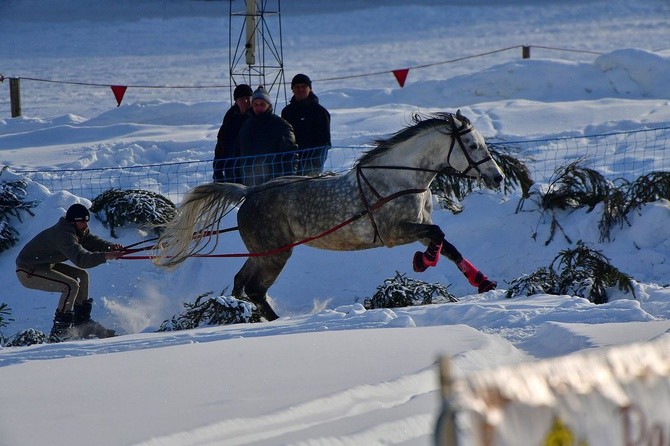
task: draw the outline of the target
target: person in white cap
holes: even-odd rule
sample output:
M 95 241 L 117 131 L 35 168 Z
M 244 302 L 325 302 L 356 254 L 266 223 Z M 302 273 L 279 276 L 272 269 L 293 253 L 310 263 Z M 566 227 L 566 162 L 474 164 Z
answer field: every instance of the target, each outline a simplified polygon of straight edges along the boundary
M 252 94 L 252 112 L 250 118 L 245 121 L 240 130 L 235 145 L 236 151 L 240 157 L 250 157 L 243 161 L 243 184 L 248 185 L 260 184 L 277 177 L 295 174 L 297 144 L 292 126 L 282 118 L 273 113 L 272 100 L 262 85 Z

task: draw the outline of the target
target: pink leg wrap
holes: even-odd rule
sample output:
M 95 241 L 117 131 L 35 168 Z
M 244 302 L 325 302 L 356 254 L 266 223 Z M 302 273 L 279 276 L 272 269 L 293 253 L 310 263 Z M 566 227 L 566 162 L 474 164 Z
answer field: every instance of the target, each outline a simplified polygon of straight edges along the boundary
M 475 266 L 470 263 L 467 259 L 464 258 L 456 264 L 459 269 L 465 276 L 471 285 L 478 287 L 483 281 L 487 279 L 485 275 L 478 270 Z
M 442 243 L 437 243 L 431 242 L 430 244 L 424 253 L 417 251 L 414 256 L 413 261 L 413 265 L 414 271 L 419 272 L 423 272 L 429 267 L 435 266 L 438 262 L 440 254 L 440 251 L 442 247 Z

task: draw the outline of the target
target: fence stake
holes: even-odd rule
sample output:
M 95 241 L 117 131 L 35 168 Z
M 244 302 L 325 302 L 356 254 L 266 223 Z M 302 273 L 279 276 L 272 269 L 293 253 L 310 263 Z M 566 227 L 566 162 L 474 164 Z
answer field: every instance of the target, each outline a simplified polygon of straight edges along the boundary
M 10 93 L 11 113 L 11 117 L 13 118 L 21 116 L 20 84 L 20 78 L 10 78 L 9 81 Z
M 525 59 L 530 59 L 531 55 L 530 56 L 531 48 L 530 46 L 522 46 L 522 58 Z

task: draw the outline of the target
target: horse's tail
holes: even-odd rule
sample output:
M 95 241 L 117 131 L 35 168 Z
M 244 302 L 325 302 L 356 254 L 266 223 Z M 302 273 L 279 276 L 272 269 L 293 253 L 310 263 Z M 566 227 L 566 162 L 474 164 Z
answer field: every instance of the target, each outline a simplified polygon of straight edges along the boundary
M 214 250 L 218 234 L 217 230 L 226 211 L 242 202 L 246 196 L 249 189 L 242 185 L 234 183 L 209 183 L 194 187 L 187 194 L 178 209 L 175 217 L 163 227 L 163 231 L 156 245 L 159 253 L 153 260 L 154 264 L 165 267 L 176 266 L 190 256 L 203 251 L 211 241 L 210 234 L 215 233 L 214 242 L 210 252 Z

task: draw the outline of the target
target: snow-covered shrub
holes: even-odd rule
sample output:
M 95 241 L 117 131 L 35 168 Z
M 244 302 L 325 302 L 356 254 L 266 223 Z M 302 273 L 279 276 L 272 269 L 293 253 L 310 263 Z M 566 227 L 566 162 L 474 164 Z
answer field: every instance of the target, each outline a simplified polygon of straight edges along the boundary
M 463 210 L 459 202 L 473 191 L 479 182 L 465 177 L 448 169 L 439 173 L 431 184 L 431 191 L 444 209 L 457 213 Z M 529 170 L 525 164 L 511 154 L 512 149 L 497 144 L 489 148 L 491 155 L 502 171 L 505 177 L 502 186 L 503 193 L 508 194 L 520 187 L 522 191 L 522 196 L 527 196 L 529 188 L 533 183 Z
M 572 209 L 586 206 L 590 212 L 599 203 L 605 201 L 614 187 L 612 183 L 605 179 L 603 175 L 592 169 L 581 167 L 577 161 L 557 169 L 547 191 L 541 198 L 540 204 L 543 209 Z
M 50 336 L 41 331 L 32 328 L 30 329 L 24 330 L 18 333 L 9 339 L 5 345 L 8 347 L 17 347 L 28 346 L 36 344 L 50 343 Z
M 607 180 L 598 172 L 592 169 L 580 167 L 579 160 L 564 166 L 560 167 L 554 172 L 546 190 L 537 189 L 521 199 L 517 208 L 517 212 L 522 210 L 526 199 L 533 198 L 543 214 L 547 212 L 551 213 L 550 234 L 544 245 L 549 245 L 553 239 L 557 229 L 560 229 L 568 243 L 572 243 L 560 224 L 555 210 L 572 210 L 587 206 L 589 212 L 599 203 L 606 201 L 615 189 L 612 183 Z M 537 232 L 532 237 L 537 238 Z
M 170 221 L 176 213 L 176 207 L 169 199 L 157 193 L 144 190 L 130 190 L 110 189 L 97 196 L 92 202 L 91 211 L 104 225 L 110 229 L 110 235 L 116 238 L 115 228 L 130 224 L 136 224 L 153 229 L 158 235 L 160 226 Z
M 14 246 L 18 241 L 18 232 L 11 224 L 12 217 L 21 221 L 21 213 L 26 212 L 31 215 L 35 216 L 30 209 L 37 204 L 33 201 L 25 201 L 27 182 L 20 180 L 15 181 L 4 181 L 0 182 L 0 253 Z
M 670 172 L 655 171 L 638 178 L 632 183 L 628 182 L 622 179 L 618 181 L 622 183 L 613 191 L 609 195 L 605 201 L 603 213 L 599 226 L 600 232 L 600 241 L 610 240 L 610 234 L 611 228 L 615 225 L 623 226 L 624 222 L 628 223 L 627 217 L 628 213 L 634 210 L 639 209 L 645 204 L 657 201 L 661 199 L 670 199 Z
M 392 279 L 385 279 L 383 284 L 378 286 L 372 298 L 365 299 L 364 306 L 367 309 L 400 307 L 426 305 L 434 303 L 457 302 L 457 298 L 448 292 L 448 287 L 438 283 L 430 284 L 416 279 L 408 278 L 396 271 L 396 276 Z
M 508 298 L 523 295 L 528 295 L 542 293 L 560 295 L 574 295 L 586 298 L 597 305 L 608 301 L 607 288 L 617 286 L 619 290 L 631 293 L 635 297 L 632 281 L 632 277 L 620 271 L 609 263 L 608 259 L 600 252 L 590 249 L 579 240 L 575 249 L 562 251 L 553 260 L 549 267 L 540 268 L 533 273 L 511 281 L 511 285 L 506 294 Z
M 196 328 L 202 326 L 211 326 L 241 323 L 247 323 L 260 322 L 261 318 L 261 314 L 252 303 L 227 296 L 212 297 L 212 292 L 208 292 L 197 297 L 194 303 L 184 303 L 183 306 L 187 309 L 184 313 L 169 320 L 164 321 L 158 329 L 159 332 L 166 331 L 175 331 Z
M 610 240 L 611 229 L 616 225 L 622 226 L 628 222 L 627 216 L 631 211 L 641 208 L 644 204 L 663 199 L 670 199 L 670 172 L 652 172 L 640 177 L 632 183 L 620 178 L 612 182 L 605 179 L 603 175 L 592 169 L 581 167 L 579 160 L 556 169 L 545 192 L 539 189 L 522 198 L 518 207 L 520 211 L 526 199 L 534 197 L 542 213 L 551 212 L 550 234 L 544 245 L 547 245 L 552 241 L 557 229 L 561 230 L 567 242 L 572 243 L 560 224 L 555 210 L 571 210 L 586 207 L 588 212 L 592 211 L 599 203 L 603 204 L 602 216 L 599 223 L 600 241 Z

